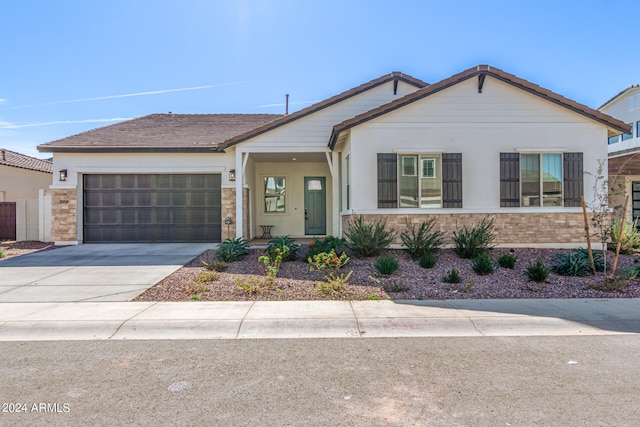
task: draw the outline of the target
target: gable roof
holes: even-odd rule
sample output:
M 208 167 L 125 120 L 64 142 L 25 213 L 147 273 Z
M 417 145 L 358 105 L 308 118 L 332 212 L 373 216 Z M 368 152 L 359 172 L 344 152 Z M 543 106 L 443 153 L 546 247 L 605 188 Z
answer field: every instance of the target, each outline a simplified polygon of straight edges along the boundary
M 334 96 L 291 114 L 283 116 L 278 119 L 240 135 L 238 135 L 226 141 L 220 148 L 223 149 L 234 145 L 279 127 L 328 107 L 352 97 L 371 89 L 392 81 L 401 81 L 422 89 L 430 85 L 421 80 L 400 72 L 392 72 Z
M 39 159 L 5 149 L 0 149 L 0 165 L 8 166 L 40 172 L 47 173 L 52 173 L 53 169 L 53 165 L 50 161 Z
M 598 110 L 601 110 L 608 105 L 612 103 L 618 99 L 623 96 L 628 92 L 634 89 L 640 88 L 640 84 L 634 84 L 636 85 L 631 85 L 624 89 L 620 92 L 608 100 L 599 107 L 598 106 Z
M 152 152 L 185 151 L 215 151 L 225 141 L 283 116 L 279 114 L 153 114 L 95 129 L 37 146 L 40 152 L 112 152 L 129 151 Z
M 629 125 L 608 115 L 562 96 L 528 81 L 488 65 L 479 65 L 416 91 L 401 98 L 354 117 L 334 126 L 329 142 L 329 147 L 333 149 L 341 132 L 397 109 L 474 77 L 479 76 L 481 80 L 487 75 L 509 84 L 537 96 L 573 111 L 605 125 L 610 128 L 623 133 L 629 133 Z

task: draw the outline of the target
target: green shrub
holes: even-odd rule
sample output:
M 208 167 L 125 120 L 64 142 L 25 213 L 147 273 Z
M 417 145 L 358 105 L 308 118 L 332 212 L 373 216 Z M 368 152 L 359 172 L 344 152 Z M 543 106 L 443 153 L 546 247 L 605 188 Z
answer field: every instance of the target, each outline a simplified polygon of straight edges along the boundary
M 499 257 L 498 260 L 498 264 L 503 268 L 513 269 L 517 260 L 516 256 L 510 253 L 505 253 Z
M 219 275 L 218 272 L 214 271 L 205 271 L 200 273 L 195 277 L 194 281 L 198 283 L 204 283 L 217 281 L 219 279 Z
M 407 217 L 406 222 L 407 226 L 406 231 L 400 234 L 401 239 L 409 254 L 412 259 L 417 260 L 425 253 L 430 252 L 437 253 L 442 247 L 444 240 L 444 233 L 440 231 L 432 231 L 436 221 L 434 217 L 421 223 L 417 230 L 414 224 L 411 223 Z
M 313 258 L 316 255 L 320 253 L 327 253 L 332 250 L 337 253 L 340 252 L 340 249 L 345 246 L 346 240 L 342 238 L 332 236 L 328 236 L 321 240 L 316 240 L 309 243 L 307 257 Z
M 555 273 L 566 276 L 576 276 L 581 277 L 593 272 L 591 266 L 588 250 L 584 249 L 577 249 L 564 254 L 560 253 L 555 255 L 554 264 L 551 269 Z M 597 271 L 604 271 L 604 259 L 602 251 L 593 251 L 594 263 Z
M 637 278 L 640 274 L 640 272 L 637 267 L 623 267 L 625 268 L 621 268 L 619 275 L 622 278 L 628 280 L 632 280 Z
M 494 218 L 489 219 L 486 217 L 479 223 L 470 228 L 465 225 L 461 230 L 457 230 L 453 232 L 454 249 L 458 257 L 470 259 L 474 258 L 479 254 L 493 248 L 495 239 L 494 226 Z
M 394 237 L 396 232 L 391 230 L 387 230 L 385 224 L 380 221 L 373 223 L 365 222 L 364 217 L 361 215 L 353 217 L 349 224 L 346 232 L 344 233 L 346 237 L 346 245 L 353 253 L 358 258 L 375 256 L 379 255 L 383 249 L 388 248 Z
M 494 273 L 494 261 L 490 254 L 486 252 L 482 252 L 475 257 L 472 262 L 472 267 L 476 274 L 481 275 L 488 275 Z
M 529 280 L 539 283 L 545 282 L 547 279 L 549 274 L 549 270 L 541 259 L 538 259 L 534 262 L 529 264 L 526 269 L 526 274 Z
M 454 268 L 450 270 L 447 274 L 447 275 L 442 278 L 442 281 L 446 283 L 461 283 L 462 279 L 458 270 Z
M 209 262 L 202 260 L 203 265 L 207 270 L 220 272 L 226 270 L 228 265 L 227 263 L 223 261 L 213 260 Z
M 298 252 L 300 248 L 300 245 L 296 244 L 294 240 L 288 236 L 279 236 L 270 240 L 266 250 L 269 255 L 273 258 L 273 254 L 276 249 L 279 249 L 282 256 L 282 261 L 287 261 L 296 259 Z M 288 248 L 288 252 L 286 256 L 284 254 L 284 247 Z
M 206 294 L 211 290 L 205 282 L 201 282 L 197 281 L 190 282 L 186 284 L 182 285 L 182 290 L 188 294 L 193 296 L 197 296 Z
M 260 265 L 263 269 L 263 271 L 267 278 L 272 284 L 274 283 L 278 273 L 281 265 L 284 260 L 289 254 L 289 250 L 288 246 L 283 246 L 283 248 L 276 247 L 272 248 L 272 251 L 267 253 L 267 255 L 263 255 L 258 258 Z
M 322 282 L 316 282 L 315 290 L 321 294 L 330 295 L 340 295 L 345 293 L 348 289 L 348 281 L 353 271 L 350 271 L 347 275 L 342 274 L 338 275 L 332 274 L 326 276 L 326 281 Z
M 423 268 L 432 268 L 436 265 L 438 258 L 436 254 L 432 252 L 424 252 L 420 258 L 419 261 L 419 265 Z
M 625 222 L 625 224 L 620 241 L 621 241 L 620 253 L 625 254 L 633 253 L 636 249 L 640 249 L 640 233 L 637 228 L 638 218 L 633 223 Z M 613 247 L 617 245 L 620 232 L 620 224 L 614 220 L 611 225 L 611 236 Z
M 0 248 L 0 259 L 5 258 L 6 256 L 5 250 L 2 248 Z
M 385 275 L 389 275 L 395 272 L 399 267 L 399 261 L 395 257 L 391 256 L 381 256 L 376 259 L 374 266 L 381 274 Z
M 237 278 L 236 279 L 236 285 L 243 289 L 246 292 L 250 294 L 254 294 L 273 289 L 271 287 L 272 283 L 263 277 L 255 276 L 242 276 Z
M 243 258 L 248 252 L 247 242 L 244 238 L 240 237 L 235 239 L 226 239 L 220 246 L 216 252 L 216 255 L 218 259 L 224 262 L 231 262 L 239 260 Z

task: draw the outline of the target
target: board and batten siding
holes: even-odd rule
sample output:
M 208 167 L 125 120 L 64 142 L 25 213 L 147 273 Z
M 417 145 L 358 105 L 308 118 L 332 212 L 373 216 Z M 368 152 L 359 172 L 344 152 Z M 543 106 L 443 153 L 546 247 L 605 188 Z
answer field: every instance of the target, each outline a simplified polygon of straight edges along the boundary
M 349 142 L 351 176 L 350 187 L 357 190 L 350 193 L 350 209 L 359 212 L 374 212 L 379 209 L 377 192 L 378 180 L 376 168 L 379 153 L 441 153 L 445 155 L 461 152 L 461 179 L 458 183 L 464 191 L 461 209 L 497 213 L 501 208 L 515 208 L 520 204 L 514 190 L 520 185 L 511 172 L 511 194 L 506 198 L 506 189 L 501 189 L 501 177 L 500 152 L 516 156 L 523 152 L 546 152 L 583 153 L 583 172 L 597 172 L 598 160 L 607 158 L 606 127 L 579 114 L 488 76 L 485 81 L 482 94 L 477 91 L 477 79 L 470 79 L 363 123 L 350 129 Z M 565 191 L 572 200 L 579 188 L 565 181 Z M 592 188 L 595 182 L 592 176 L 584 173 L 583 188 Z M 544 209 L 563 209 L 574 206 L 572 201 L 564 207 Z M 512 163 L 512 168 L 519 169 L 519 165 Z M 592 195 L 585 194 L 588 203 Z

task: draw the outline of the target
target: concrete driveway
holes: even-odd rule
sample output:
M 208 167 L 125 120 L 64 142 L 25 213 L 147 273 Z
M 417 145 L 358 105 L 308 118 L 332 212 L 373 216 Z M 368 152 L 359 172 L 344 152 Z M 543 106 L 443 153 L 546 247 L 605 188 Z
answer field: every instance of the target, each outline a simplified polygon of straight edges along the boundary
M 68 302 L 91 301 L 129 301 L 160 281 L 206 250 L 214 247 L 216 244 L 85 244 L 34 253 L 0 261 L 0 302 Z

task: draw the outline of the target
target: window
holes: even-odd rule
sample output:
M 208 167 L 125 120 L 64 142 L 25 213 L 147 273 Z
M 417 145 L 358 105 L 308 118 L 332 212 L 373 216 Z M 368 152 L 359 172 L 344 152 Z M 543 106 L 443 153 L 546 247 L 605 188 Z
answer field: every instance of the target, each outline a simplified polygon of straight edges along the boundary
M 285 177 L 264 177 L 264 213 L 285 213 L 285 191 L 286 187 L 285 182 Z
M 633 129 L 632 129 L 631 128 L 631 132 L 627 134 L 627 133 L 621 135 L 621 139 L 622 141 L 633 138 Z M 629 123 L 629 126 L 632 128 L 633 123 Z
M 350 209 L 350 157 L 348 154 L 345 158 L 345 167 L 346 195 L 346 209 Z
M 618 135 L 611 137 L 608 138 L 608 145 L 610 145 L 618 142 L 620 136 Z
M 640 93 L 637 94 L 633 95 L 632 95 L 628 97 L 628 111 L 630 111 L 640 107 Z
M 410 154 L 412 155 L 400 155 L 400 162 L 402 169 L 400 180 L 400 207 L 409 208 L 439 208 L 442 204 L 442 192 L 441 177 L 439 174 L 440 155 L 431 154 L 425 155 Z M 415 169 L 418 164 L 421 170 Z
M 562 189 L 563 185 L 562 174 L 562 154 L 523 154 L 520 159 L 521 169 L 521 206 L 562 206 Z
M 640 121 L 636 122 L 636 137 L 639 138 L 640 138 Z

